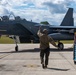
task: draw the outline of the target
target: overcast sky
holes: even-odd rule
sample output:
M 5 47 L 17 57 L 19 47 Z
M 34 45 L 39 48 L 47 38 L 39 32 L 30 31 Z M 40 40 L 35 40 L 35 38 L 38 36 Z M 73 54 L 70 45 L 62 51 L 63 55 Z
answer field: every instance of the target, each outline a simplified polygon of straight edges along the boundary
M 76 0 L 0 0 L 0 16 L 6 15 L 10 15 L 8 14 L 12 13 L 16 16 L 20 16 L 21 18 L 25 18 L 27 20 L 31 21 L 32 19 L 32 21 L 40 23 L 42 21 L 48 21 L 50 24 L 55 25 L 60 25 L 61 22 L 68 9 L 68 7 L 74 8 L 74 15 L 75 25 L 76 23 Z

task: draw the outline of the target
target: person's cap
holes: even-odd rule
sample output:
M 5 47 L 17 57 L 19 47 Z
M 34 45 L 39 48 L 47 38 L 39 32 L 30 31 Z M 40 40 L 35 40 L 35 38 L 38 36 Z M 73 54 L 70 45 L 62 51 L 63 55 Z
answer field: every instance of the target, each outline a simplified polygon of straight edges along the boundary
M 48 33 L 48 30 L 47 29 L 43 29 L 43 33 L 46 34 Z

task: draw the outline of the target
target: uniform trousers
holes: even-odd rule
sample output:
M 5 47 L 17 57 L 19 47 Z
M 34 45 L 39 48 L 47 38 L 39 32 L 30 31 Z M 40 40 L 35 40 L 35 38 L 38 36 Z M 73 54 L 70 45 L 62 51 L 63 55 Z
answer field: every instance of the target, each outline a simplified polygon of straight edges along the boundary
M 50 48 L 49 47 L 43 50 L 41 48 L 40 54 L 41 64 L 49 65 L 48 64 L 50 51 Z M 45 56 L 45 60 L 44 58 Z

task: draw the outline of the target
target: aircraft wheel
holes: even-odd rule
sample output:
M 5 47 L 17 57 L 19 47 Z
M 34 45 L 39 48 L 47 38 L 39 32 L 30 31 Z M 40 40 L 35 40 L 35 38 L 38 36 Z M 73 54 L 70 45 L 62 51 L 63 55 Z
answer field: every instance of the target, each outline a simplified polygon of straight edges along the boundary
M 64 47 L 63 43 L 59 42 L 58 45 L 58 49 L 63 50 L 64 48 Z
M 76 65 L 76 61 L 74 61 L 75 66 Z
M 18 50 L 18 46 L 16 46 L 15 49 L 16 53 Z

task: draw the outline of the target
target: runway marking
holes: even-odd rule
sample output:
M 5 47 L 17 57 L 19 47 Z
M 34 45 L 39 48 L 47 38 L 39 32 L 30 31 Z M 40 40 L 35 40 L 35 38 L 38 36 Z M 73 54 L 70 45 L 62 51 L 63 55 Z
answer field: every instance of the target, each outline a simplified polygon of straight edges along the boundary
M 11 54 L 11 53 L 7 54 L 0 55 L 0 59 L 1 59 Z
M 1 55 L 0 55 L 0 59 L 1 59 L 13 53 L 14 52 L 0 52 L 0 54 L 3 54 Z M 10 50 L 8 49 L 12 50 L 11 46 L 10 48 L 4 49 L 2 50 Z
M 62 54 L 64 53 L 59 53 L 59 55 L 60 55 L 65 59 L 66 59 L 69 64 L 76 70 L 75 66 L 73 64 L 72 65 L 70 61 L 68 61 L 68 59 Z

